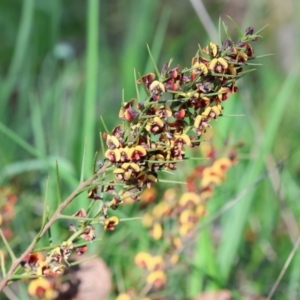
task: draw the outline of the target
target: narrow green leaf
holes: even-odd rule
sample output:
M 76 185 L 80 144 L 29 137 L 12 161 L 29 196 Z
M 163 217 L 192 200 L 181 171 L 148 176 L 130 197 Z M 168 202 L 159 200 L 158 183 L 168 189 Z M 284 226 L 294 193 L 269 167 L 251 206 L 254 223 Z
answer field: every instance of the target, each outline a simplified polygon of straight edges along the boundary
M 103 118 L 103 116 L 100 116 L 100 120 L 102 124 L 102 126 L 103 126 L 106 133 L 107 133 L 111 132 L 109 131 L 107 126 Z
M 92 259 L 92 258 L 96 258 L 97 256 L 98 255 L 94 255 L 90 256 L 80 260 L 78 260 L 72 263 L 69 263 L 69 266 L 72 267 L 80 264 L 86 261 L 88 261 Z M 95 241 L 94 239 L 93 243 Z
M 0 235 L 4 243 L 6 249 L 11 258 L 12 261 L 15 261 L 16 259 L 16 257 L 6 238 L 1 228 L 0 229 Z
M 223 22 L 222 21 L 224 31 L 225 33 L 226 39 L 231 40 L 230 34 L 229 33 L 228 26 Z
M 284 266 L 282 268 L 280 273 L 277 278 L 268 295 L 266 299 L 267 300 L 271 300 L 279 284 L 287 270 L 300 245 L 300 236 L 299 236 L 294 245 L 294 246 L 285 262 Z
M 98 151 L 96 151 L 94 156 L 93 167 L 94 165 L 93 172 L 94 173 L 96 173 L 97 165 Z
M 261 55 L 257 56 L 255 56 L 255 59 L 258 59 L 266 57 L 272 56 L 276 55 L 274 53 L 270 53 L 270 54 Z
M 0 122 L 0 131 L 3 133 L 18 145 L 31 155 L 40 159 L 50 168 L 54 168 L 54 166 L 47 157 L 46 157 L 39 151 L 32 146 L 26 141 L 9 128 L 4 124 Z M 76 185 L 77 183 L 74 177 L 70 176 L 70 172 L 64 172 L 61 174 L 63 178 L 71 184 Z
M 165 38 L 166 34 L 167 27 L 170 19 L 171 14 L 171 10 L 167 8 L 163 10 L 161 15 L 159 19 L 158 25 L 156 31 L 154 35 L 154 39 L 152 43 L 151 48 L 152 55 L 155 61 L 157 61 L 161 52 Z M 146 73 L 150 68 L 152 63 L 151 61 L 151 57 L 149 57 L 145 69 Z M 169 67 L 171 64 L 171 59 L 169 63 Z
M 159 182 L 166 183 L 180 184 L 184 185 L 188 184 L 184 181 L 177 181 L 171 180 L 159 179 Z
M 218 27 L 219 41 L 220 46 L 222 43 L 222 21 L 221 17 L 219 17 L 218 23 Z
M 134 72 L 135 86 L 137 98 L 137 101 L 140 102 L 140 98 L 139 89 L 137 81 L 136 71 L 134 68 Z
M 43 130 L 42 113 L 39 101 L 38 102 L 32 94 L 29 98 L 30 107 L 31 113 L 31 119 L 30 117 L 32 128 L 32 132 L 33 130 L 35 144 L 37 148 L 44 155 L 46 155 L 46 153 L 45 134 Z
M 56 163 L 56 178 L 57 194 L 57 201 L 58 205 L 61 204 L 62 200 L 61 192 L 60 181 L 59 166 L 57 160 Z
M 157 77 L 160 78 L 160 73 L 157 66 L 153 56 L 150 49 L 149 45 L 147 44 L 148 53 L 151 60 L 156 73 Z
M 85 141 L 83 151 L 82 161 L 81 165 L 81 169 L 80 182 L 83 182 L 84 181 L 85 167 L 86 153 L 87 139 L 85 139 Z
M 105 145 L 103 136 L 101 130 L 100 132 L 100 144 L 103 157 L 104 157 L 105 151 Z
M 7 274 L 5 264 L 4 253 L 1 249 L 0 252 L 0 263 L 1 267 L 2 277 L 6 276 L 6 272 Z M 0 229 L 1 231 L 1 227 Z
M 228 18 L 231 22 L 240 36 L 241 39 L 244 35 L 244 34 L 234 20 L 228 15 L 227 16 Z
M 189 292 L 188 296 L 192 298 L 204 290 L 204 284 L 207 280 L 205 288 L 209 290 L 212 289 L 216 290 L 220 287 L 213 281 L 206 279 L 209 277 L 211 278 L 218 277 L 217 266 L 214 264 L 216 263 L 213 242 L 210 232 L 211 227 L 206 227 L 206 228 L 197 233 L 196 243 L 192 261 L 195 267 L 187 278 L 189 285 Z
M 49 227 L 49 229 L 47 231 L 48 235 L 48 239 L 50 247 L 54 246 L 53 245 L 53 240 L 52 236 L 51 227 Z M 49 207 L 47 204 L 45 211 L 46 209 L 46 222 L 50 221 L 49 220 Z
M 46 183 L 46 185 L 44 199 L 43 211 L 42 224 L 40 232 L 42 231 L 47 221 L 47 213 L 49 213 L 48 210 L 48 193 L 50 177 L 48 176 Z
M 287 100 L 292 98 L 291 93 L 298 79 L 298 70 L 293 70 L 283 83 L 280 91 L 276 99 L 274 99 L 269 107 L 269 119 L 265 130 L 263 134 L 264 137 L 261 142 L 261 145 L 255 144 L 255 147 L 259 147 L 260 153 L 256 160 L 253 160 L 244 174 L 239 183 L 237 190 L 242 190 L 247 186 L 254 182 L 261 172 L 264 166 L 264 161 L 273 146 L 276 135 L 288 104 Z M 229 275 L 234 265 L 234 260 L 237 254 L 241 242 L 243 238 L 243 232 L 255 194 L 255 190 L 253 189 L 235 206 L 224 221 L 223 226 L 224 230 L 221 241 L 218 255 L 219 267 L 221 273 L 225 281 L 229 278 Z M 229 240 L 228 236 L 232 237 Z
M 300 261 L 300 252 L 298 251 L 295 256 L 290 274 L 289 276 L 287 293 L 287 299 L 297 299 L 298 294 L 298 290 L 300 279 L 300 267 L 299 269 Z
M 87 46 L 86 69 L 86 77 L 85 98 L 83 116 L 83 127 L 82 131 L 84 139 L 88 139 L 88 144 L 86 144 L 86 152 L 85 163 L 87 167 L 84 171 L 84 175 L 87 176 L 90 174 L 93 162 L 93 155 L 95 147 L 95 143 L 94 139 L 93 132 L 95 132 L 96 116 L 95 110 L 97 98 L 98 80 L 98 74 L 99 44 L 99 22 L 100 0 L 87 0 Z
M 257 35 L 269 26 L 271 24 L 268 24 L 264 26 L 260 29 L 253 34 L 256 35 Z
M 2 100 L 1 107 L 7 107 L 7 101 L 9 100 L 9 96 L 17 81 L 27 56 L 28 47 L 29 41 L 31 37 L 32 26 L 34 18 L 33 19 L 35 0 L 28 0 L 23 2 L 22 3 L 22 9 L 21 13 L 19 26 L 12 58 L 9 68 L 8 73 L 5 84 L 3 84 L 0 93 Z M 1 114 L 3 110 L 2 109 Z
M 123 40 L 122 49 L 122 55 L 121 64 L 119 65 L 122 83 L 122 86 L 125 87 L 125 99 L 129 98 L 135 93 L 133 79 L 131 75 L 134 67 L 138 72 L 144 65 L 144 58 L 145 54 L 144 50 L 149 38 L 150 37 L 154 36 L 153 29 L 154 29 L 153 22 L 153 16 L 159 3 L 156 1 L 136 1 L 132 2 L 129 2 L 125 5 L 130 12 L 130 16 L 127 20 L 125 35 Z M 152 26 L 148 25 L 152 23 Z

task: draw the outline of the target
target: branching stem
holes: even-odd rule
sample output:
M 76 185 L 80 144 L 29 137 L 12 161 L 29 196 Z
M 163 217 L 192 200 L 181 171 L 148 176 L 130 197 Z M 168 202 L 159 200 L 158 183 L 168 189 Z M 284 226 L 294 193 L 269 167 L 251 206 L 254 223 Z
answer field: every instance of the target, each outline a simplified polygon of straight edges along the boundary
M 81 182 L 73 192 L 62 202 L 53 215 L 33 240 L 27 248 L 21 255 L 21 256 L 15 259 L 6 274 L 0 282 L 0 291 L 2 291 L 9 282 L 12 275 L 13 275 L 20 264 L 34 249 L 35 246 L 40 239 L 44 235 L 57 219 L 59 219 L 62 211 L 84 190 L 93 183 L 100 173 L 101 174 L 105 172 L 108 166 L 104 165 L 101 169 L 98 170 L 96 174 L 95 174 L 85 181 Z

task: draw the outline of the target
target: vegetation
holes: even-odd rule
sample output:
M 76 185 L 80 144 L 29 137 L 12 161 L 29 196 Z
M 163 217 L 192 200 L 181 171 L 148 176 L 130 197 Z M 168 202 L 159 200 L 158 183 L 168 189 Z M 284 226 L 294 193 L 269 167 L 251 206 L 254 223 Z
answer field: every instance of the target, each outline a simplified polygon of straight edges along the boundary
M 298 94 L 296 82 L 298 74 L 297 57 L 292 50 L 297 48 L 294 39 L 283 42 L 283 36 L 288 37 L 290 31 L 280 32 L 285 25 L 285 12 L 288 8 L 282 7 L 279 25 L 274 21 L 276 14 L 266 19 L 267 4 L 247 4 L 241 21 L 239 8 L 234 1 L 207 7 L 211 20 L 201 14 L 197 16 L 197 7 L 184 2 L 132 1 L 111 4 L 98 0 L 83 2 L 39 1 L 16 1 L 19 10 L 4 1 L 0 5 L 1 21 L 4 27 L 0 52 L 1 73 L 0 88 L 1 113 L 0 122 L 1 246 L 0 259 L 2 275 L 6 273 L 14 257 L 22 254 L 40 230 L 41 220 L 47 224 L 62 201 L 77 188 L 85 190 L 63 212 L 64 216 L 52 224 L 50 232 L 45 228 L 36 248 L 52 255 L 62 242 L 85 234 L 84 242 L 76 245 L 80 252 L 88 242 L 89 252 L 99 255 L 107 264 L 113 276 L 112 299 L 126 293 L 138 299 L 151 295 L 151 299 L 182 299 L 194 297 L 204 291 L 229 289 L 237 299 L 246 294 L 268 295 L 274 299 L 298 299 L 300 274 L 298 249 L 300 238 L 298 217 L 300 212 L 298 201 L 299 191 L 298 133 L 299 127 L 295 113 L 299 107 L 294 95 Z M 115 163 L 104 146 L 117 122 L 118 107 L 123 106 L 119 116 L 138 125 L 135 113 L 139 110 L 145 113 L 147 108 L 128 102 L 133 97 L 143 99 L 150 93 L 148 100 L 164 92 L 163 87 L 156 85 L 155 94 L 146 82 L 146 90 L 138 89 L 135 83 L 137 79 L 145 83 L 141 75 L 156 71 L 153 62 L 159 67 L 174 57 L 173 64 L 155 76 L 157 80 L 176 79 L 174 72 L 181 72 L 198 50 L 208 43 L 206 51 L 210 60 L 216 59 L 211 41 L 217 44 L 224 41 L 226 34 L 216 35 L 223 28 L 215 29 L 209 24 L 223 24 L 218 20 L 219 14 L 225 22 L 232 40 L 240 40 L 241 34 L 224 14 L 230 14 L 244 30 L 254 23 L 256 31 L 269 21 L 272 25 L 263 31 L 264 39 L 255 43 L 255 55 L 274 53 L 260 61 L 264 64 L 239 82 L 239 92 L 231 95 L 229 100 L 222 103 L 224 110 L 215 103 L 214 117 L 219 117 L 201 138 L 201 150 L 186 150 L 185 156 L 192 158 L 176 165 L 177 171 L 159 176 L 159 183 L 141 195 L 142 201 L 128 205 L 129 196 L 112 199 L 125 202 L 107 218 L 100 207 L 101 215 L 95 215 L 106 229 L 113 229 L 120 220 L 114 231 L 103 231 L 103 226 L 95 225 L 93 229 L 86 233 L 86 223 L 70 234 L 69 228 L 74 229 L 76 217 L 85 218 L 82 208 L 88 209 L 88 213 L 98 211 L 101 201 L 97 201 L 99 184 L 92 175 L 96 166 L 97 177 L 104 171 L 100 159 L 106 158 Z M 14 299 L 28 299 L 28 283 L 19 281 L 8 286 L 0 297 Z M 184 215 L 167 213 L 182 203 L 198 206 L 195 216 L 188 209 Z M 180 114 L 182 102 L 189 100 L 174 89 L 173 99 L 181 99 L 180 105 L 175 104 L 170 108 Z M 229 87 L 232 83 L 225 66 L 219 73 L 208 63 L 209 74 L 222 73 Z M 123 175 L 126 170 L 116 161 L 117 175 L 125 184 Z M 64 244 L 64 263 L 68 263 L 70 244 Z M 153 171 L 152 177 L 144 180 L 139 188 L 158 179 Z M 290 18 L 290 28 L 300 29 L 296 19 Z M 149 164 L 153 164 L 151 156 L 138 149 L 142 158 L 146 155 Z M 183 136 L 180 142 L 192 145 L 193 141 Z M 208 183 L 214 188 L 203 196 L 204 189 Z M 20 279 L 24 270 L 20 268 L 13 279 Z M 177 229 L 184 238 L 178 240 L 174 233 Z M 145 125 L 146 131 L 152 132 L 151 124 Z M 189 119 L 191 127 L 195 122 L 191 114 Z M 180 86 L 187 93 L 191 86 Z M 192 223 L 191 228 L 177 225 Z M 110 206 L 118 206 L 110 197 Z M 169 207 L 159 207 L 166 200 Z

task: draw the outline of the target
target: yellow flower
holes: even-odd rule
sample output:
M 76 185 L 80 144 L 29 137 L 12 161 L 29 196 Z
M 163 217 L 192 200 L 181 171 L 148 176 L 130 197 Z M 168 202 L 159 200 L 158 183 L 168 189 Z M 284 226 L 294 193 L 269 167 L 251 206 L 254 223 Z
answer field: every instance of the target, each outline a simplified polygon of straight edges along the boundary
M 173 254 L 170 258 L 170 263 L 173 265 L 177 264 L 179 260 L 179 255 L 177 254 Z
M 30 282 L 28 288 L 28 293 L 32 296 L 34 296 L 48 300 L 54 299 L 54 291 L 52 287 L 52 284 L 46 279 L 41 277 L 36 279 L 35 279 Z
M 165 272 L 161 270 L 156 270 L 158 271 L 151 272 L 148 276 L 146 280 L 149 285 L 153 286 L 153 287 L 158 289 L 164 286 L 167 280 L 167 278 Z
M 148 268 L 151 264 L 150 260 L 151 262 L 152 257 L 149 253 L 145 252 L 140 252 L 135 256 L 134 260 L 135 264 L 141 268 L 145 268 L 148 269 Z
M 148 228 L 152 226 L 153 224 L 154 218 L 151 213 L 148 213 L 144 214 L 144 215 L 142 219 L 142 223 L 144 227 Z
M 185 194 L 184 192 L 179 200 L 179 202 L 180 206 L 185 207 L 191 207 L 195 206 L 201 202 L 201 200 L 198 194 L 191 192 L 186 192 Z
M 119 224 L 119 220 L 118 217 L 114 216 L 113 216 L 109 218 L 104 221 L 104 229 L 106 229 L 112 231 L 116 228 L 114 227 Z
M 126 293 L 121 293 L 123 294 L 119 294 L 115 300 L 131 300 L 132 298 Z
M 107 135 L 106 141 L 108 148 L 113 149 L 115 149 L 119 147 L 120 145 L 119 141 L 115 136 L 111 135 Z
M 163 231 L 162 227 L 160 223 L 156 222 L 155 224 L 154 222 L 153 228 L 151 232 L 151 236 L 156 240 L 158 240 L 162 237 L 163 233 Z

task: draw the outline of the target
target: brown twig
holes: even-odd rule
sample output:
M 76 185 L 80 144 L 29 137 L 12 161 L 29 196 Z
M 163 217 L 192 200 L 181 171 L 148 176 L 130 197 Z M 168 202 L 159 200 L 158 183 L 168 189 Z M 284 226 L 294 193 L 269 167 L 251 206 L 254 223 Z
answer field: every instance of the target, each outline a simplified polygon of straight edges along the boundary
M 92 184 L 94 180 L 98 177 L 98 175 L 103 173 L 107 170 L 107 165 L 105 165 L 95 174 L 85 181 L 81 182 L 73 192 L 62 202 L 48 222 L 45 225 L 39 234 L 35 238 L 27 248 L 21 255 L 20 257 L 13 261 L 11 267 L 3 278 L 0 282 L 0 291 L 2 291 L 5 287 L 9 281 L 11 276 L 15 271 L 20 264 L 26 257 L 28 255 L 32 252 L 35 246 L 38 241 L 47 231 L 52 225 L 59 217 L 64 208 L 70 204 L 75 198 L 79 194 L 87 187 Z

